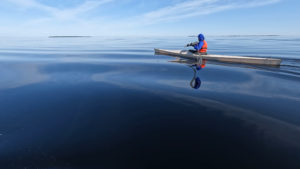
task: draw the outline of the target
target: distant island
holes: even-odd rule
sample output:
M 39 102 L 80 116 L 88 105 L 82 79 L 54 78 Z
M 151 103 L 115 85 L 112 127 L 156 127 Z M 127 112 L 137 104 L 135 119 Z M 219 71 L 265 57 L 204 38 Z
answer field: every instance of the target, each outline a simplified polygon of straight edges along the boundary
M 91 36 L 50 36 L 47 38 L 89 38 L 93 36 Z

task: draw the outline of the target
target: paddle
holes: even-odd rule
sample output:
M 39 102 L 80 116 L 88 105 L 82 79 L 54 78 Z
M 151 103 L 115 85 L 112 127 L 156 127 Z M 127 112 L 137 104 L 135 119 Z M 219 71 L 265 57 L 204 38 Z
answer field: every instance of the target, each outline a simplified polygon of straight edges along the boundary
M 197 41 L 195 42 L 193 42 L 186 45 L 185 47 L 194 46 L 198 44 L 200 42 Z

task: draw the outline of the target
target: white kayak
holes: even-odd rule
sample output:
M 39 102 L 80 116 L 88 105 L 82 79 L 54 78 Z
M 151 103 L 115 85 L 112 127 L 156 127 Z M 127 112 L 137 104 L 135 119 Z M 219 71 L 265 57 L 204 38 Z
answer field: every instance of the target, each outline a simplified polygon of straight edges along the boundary
M 169 50 L 159 49 L 155 49 L 155 54 L 162 55 L 166 55 L 184 58 L 189 59 L 198 60 L 202 59 L 216 61 L 223 62 L 238 63 L 249 64 L 264 65 L 279 66 L 281 62 L 281 59 L 269 58 L 256 57 L 236 56 L 216 55 L 210 55 L 212 54 L 205 55 L 201 55 L 193 53 L 187 50 Z

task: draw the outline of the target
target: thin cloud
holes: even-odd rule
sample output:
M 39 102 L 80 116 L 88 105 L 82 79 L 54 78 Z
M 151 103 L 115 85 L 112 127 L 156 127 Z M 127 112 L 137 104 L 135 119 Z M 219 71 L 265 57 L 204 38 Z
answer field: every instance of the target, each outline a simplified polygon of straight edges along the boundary
M 58 18 L 61 18 L 66 19 L 71 18 L 80 14 L 85 13 L 94 9 L 102 5 L 114 1 L 112 0 L 101 0 L 97 1 L 87 1 L 79 6 L 74 8 L 64 10 L 60 10 L 57 12 L 52 14 Z
M 205 15 L 231 9 L 242 8 L 256 7 L 261 6 L 273 4 L 278 2 L 281 0 L 226 0 L 228 1 L 220 0 L 188 0 L 190 1 L 181 2 L 174 5 L 167 6 L 157 10 L 152 11 L 147 13 L 142 16 L 144 24 L 145 23 L 152 24 L 165 21 L 174 21 L 196 16 Z
M 159 8 L 147 8 L 147 5 L 151 4 L 152 1 L 127 0 L 121 4 L 119 1 L 111 0 L 86 0 L 74 7 L 64 8 L 63 9 L 58 7 L 45 5 L 45 4 L 36 0 L 4 0 L 14 4 L 25 11 L 34 10 L 42 13 L 38 15 L 31 16 L 32 18 L 23 20 L 17 23 L 22 25 L 22 31 L 19 31 L 20 26 L 7 29 L 2 25 L 0 28 L 6 32 L 30 32 L 44 34 L 83 34 L 88 31 L 91 34 L 113 34 L 118 33 L 131 34 L 135 34 L 139 32 L 148 32 L 143 28 L 148 28 L 152 25 L 169 23 L 183 20 L 194 17 L 231 10 L 245 8 L 251 8 L 269 5 L 279 2 L 283 0 L 170 0 L 163 6 Z M 97 14 L 91 15 L 93 10 L 97 9 L 106 3 L 111 3 L 116 6 L 116 8 L 112 7 L 111 11 L 106 10 L 100 15 L 97 11 Z M 129 9 L 122 7 L 127 3 L 142 4 L 144 9 L 138 8 L 135 6 Z M 118 18 L 113 14 L 117 13 Z M 141 12 L 145 10 L 150 12 Z M 87 15 L 91 17 L 82 17 Z M 130 15 L 126 15 L 129 11 Z
M 24 9 L 31 9 L 31 8 L 43 11 L 47 13 L 51 16 L 57 19 L 63 20 L 70 19 L 74 18 L 80 14 L 88 12 L 104 4 L 114 1 L 115 0 L 101 0 L 95 1 L 97 0 L 90 1 L 86 1 L 80 5 L 76 7 L 72 8 L 65 9 L 61 9 L 45 5 L 36 1 L 37 0 L 6 0 Z
M 115 21 L 108 21 L 104 24 L 97 21 L 85 21 L 85 22 L 95 26 L 100 24 L 102 29 L 105 28 L 108 30 L 125 30 L 129 31 L 141 28 L 145 26 L 158 24 L 161 23 L 178 21 L 189 18 L 197 16 L 206 15 L 219 12 L 241 8 L 251 8 L 268 5 L 280 2 L 282 0 L 190 0 L 186 1 L 181 1 L 175 4 L 167 6 L 142 14 L 133 17 L 122 19 Z

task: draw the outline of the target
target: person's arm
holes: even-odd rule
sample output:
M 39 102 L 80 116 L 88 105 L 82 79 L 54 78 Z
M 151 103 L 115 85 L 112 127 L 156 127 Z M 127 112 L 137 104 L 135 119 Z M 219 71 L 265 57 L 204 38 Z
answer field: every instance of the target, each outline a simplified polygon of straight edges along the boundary
M 201 49 L 204 44 L 204 43 L 205 42 L 201 41 L 196 45 L 195 44 L 194 49 L 198 51 L 199 50 Z

